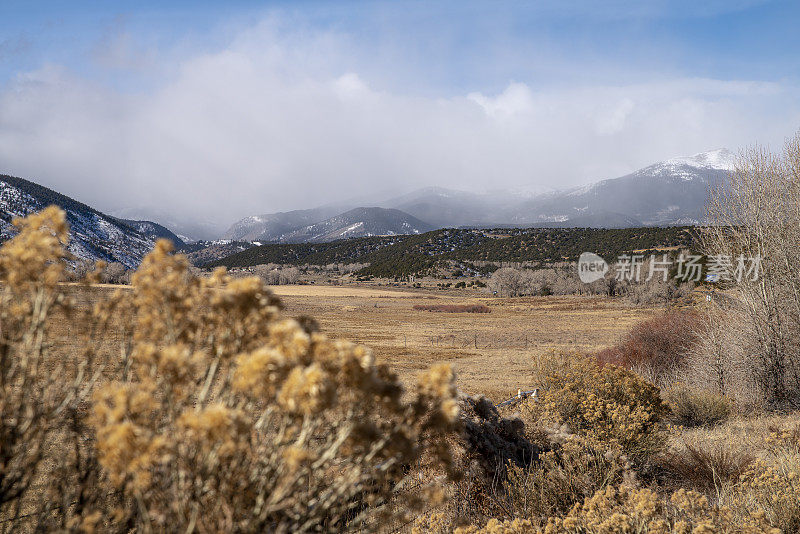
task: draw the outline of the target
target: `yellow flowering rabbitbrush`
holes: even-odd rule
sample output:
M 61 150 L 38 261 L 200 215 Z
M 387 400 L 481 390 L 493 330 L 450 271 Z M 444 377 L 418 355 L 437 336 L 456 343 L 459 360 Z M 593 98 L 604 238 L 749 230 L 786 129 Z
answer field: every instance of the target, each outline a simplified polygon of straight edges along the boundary
M 752 513 L 765 513 L 771 523 L 779 527 L 785 532 L 800 532 L 800 425 L 773 428 L 766 440 L 768 455 L 757 459 L 741 477 L 732 501 L 742 509 Z
M 595 359 L 576 354 L 552 355 L 561 365 L 553 367 L 543 378 L 539 392 L 539 401 L 526 403 L 523 409 L 526 417 L 534 426 L 543 423 L 567 426 L 570 432 L 581 435 L 595 447 L 602 450 L 620 447 L 633 461 L 639 461 L 659 451 L 663 447 L 666 436 L 658 424 L 668 411 L 660 396 L 659 389 L 629 370 L 612 365 L 599 365 Z
M 711 506 L 706 497 L 696 492 L 682 489 L 673 493 L 669 499 L 663 498 L 653 491 L 645 488 L 635 489 L 624 485 L 617 487 L 608 487 L 597 492 L 582 503 L 575 505 L 565 517 L 552 517 L 540 526 L 528 519 L 518 519 L 502 521 L 493 518 L 483 527 L 472 526 L 455 530 L 457 534 L 781 534 L 780 530 L 769 525 L 763 513 L 753 515 L 744 519 L 736 518 L 729 508 Z
M 47 449 L 57 433 L 57 420 L 65 418 L 65 411 L 70 405 L 80 381 L 80 374 L 64 360 L 50 361 L 51 315 L 57 310 L 64 312 L 69 304 L 59 290 L 58 283 L 64 272 L 64 246 L 69 238 L 64 212 L 52 207 L 23 219 L 14 219 L 13 224 L 18 234 L 0 246 L 0 518 L 8 515 L 32 489 L 41 466 L 47 460 Z

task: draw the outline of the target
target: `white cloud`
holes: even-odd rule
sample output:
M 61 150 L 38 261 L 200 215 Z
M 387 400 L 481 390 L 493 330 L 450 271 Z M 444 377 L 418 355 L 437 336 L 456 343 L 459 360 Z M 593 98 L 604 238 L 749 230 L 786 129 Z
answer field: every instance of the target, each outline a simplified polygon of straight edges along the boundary
M 522 83 L 510 83 L 503 92 L 494 97 L 486 96 L 479 92 L 469 94 L 468 98 L 476 103 L 483 108 L 487 115 L 497 118 L 510 117 L 530 112 L 534 105 L 532 92 L 526 84 Z
M 427 96 L 388 90 L 375 72 L 359 68 L 356 53 L 346 37 L 329 34 L 282 35 L 268 21 L 241 34 L 229 47 L 213 53 L 197 53 L 175 63 L 156 65 L 153 72 L 171 74 L 140 93 L 125 94 L 79 77 L 55 65 L 21 76 L 0 93 L 0 171 L 28 178 L 105 209 L 146 205 L 172 210 L 176 215 L 229 222 L 245 215 L 310 206 L 393 187 L 404 189 L 432 185 L 471 189 L 516 188 L 536 190 L 565 187 L 619 175 L 658 160 L 724 146 L 734 149 L 753 142 L 778 143 L 800 126 L 800 110 L 796 88 L 773 83 L 679 78 L 616 86 L 540 87 L 513 81 L 496 94 L 439 95 Z
M 333 83 L 333 88 L 342 100 L 352 100 L 365 97 L 369 95 L 369 89 L 356 73 L 347 73 L 337 78 Z

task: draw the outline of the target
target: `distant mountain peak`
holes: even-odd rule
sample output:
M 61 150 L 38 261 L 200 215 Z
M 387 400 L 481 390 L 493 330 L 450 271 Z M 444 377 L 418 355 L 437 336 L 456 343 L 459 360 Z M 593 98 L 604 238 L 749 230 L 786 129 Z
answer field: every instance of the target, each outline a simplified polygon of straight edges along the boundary
M 706 175 L 711 174 L 727 173 L 733 170 L 736 160 L 736 156 L 726 148 L 699 153 L 691 156 L 678 157 L 656 163 L 636 171 L 630 175 L 652 179 L 661 179 L 665 178 L 678 179 L 685 181 L 704 180 Z
M 730 171 L 734 168 L 736 156 L 731 151 L 726 148 L 721 148 L 714 150 L 700 153 L 686 157 L 678 157 L 666 161 L 662 164 L 669 165 L 687 165 L 693 167 L 700 168 Z
M 281 241 L 288 242 L 323 242 L 357 237 L 395 235 L 408 234 L 417 234 L 432 230 L 432 226 L 400 210 L 376 207 L 357 207 L 346 212 L 322 221 L 298 229 L 281 236 Z

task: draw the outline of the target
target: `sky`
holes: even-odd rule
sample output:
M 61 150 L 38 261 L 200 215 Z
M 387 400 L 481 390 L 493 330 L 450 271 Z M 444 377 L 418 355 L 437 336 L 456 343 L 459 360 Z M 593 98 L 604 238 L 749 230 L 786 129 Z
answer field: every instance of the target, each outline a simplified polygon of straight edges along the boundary
M 322 1 L 260 2 L 242 1 L 66 1 L 0 0 L 0 172 L 32 180 L 106 211 L 148 211 L 225 226 L 246 215 L 311 207 L 354 197 L 367 198 L 432 186 L 479 191 L 503 189 L 531 193 L 571 187 L 622 175 L 657 161 L 725 147 L 736 151 L 759 143 L 777 149 L 800 128 L 800 3 L 793 1 L 546 1 L 536 2 Z

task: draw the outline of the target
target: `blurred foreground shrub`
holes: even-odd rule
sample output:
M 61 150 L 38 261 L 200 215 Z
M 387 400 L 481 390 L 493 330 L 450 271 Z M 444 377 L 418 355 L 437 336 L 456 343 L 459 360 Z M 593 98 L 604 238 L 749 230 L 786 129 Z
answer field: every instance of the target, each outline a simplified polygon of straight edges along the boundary
M 493 519 L 483 527 L 472 526 L 455 530 L 459 534 L 640 534 L 702 534 L 706 533 L 743 534 L 780 534 L 780 530 L 770 526 L 763 512 L 744 519 L 737 517 L 730 509 L 711 506 L 706 497 L 694 491 L 678 490 L 666 500 L 650 489 L 635 489 L 623 485 L 617 488 L 609 486 L 577 505 L 564 517 L 551 518 L 542 526 L 538 526 L 528 519 L 501 520 Z
M 459 410 L 452 371 L 442 365 L 421 376 L 416 389 L 406 396 L 397 376 L 376 362 L 367 348 L 325 338 L 310 320 L 284 318 L 278 301 L 258 278 L 230 279 L 222 270 L 205 279 L 191 275 L 186 257 L 170 254 L 170 242 L 160 240 L 131 279 L 132 289 L 119 290 L 112 299 L 100 302 L 78 327 L 87 334 L 79 351 L 54 342 L 52 331 L 64 317 L 52 315 L 56 305 L 70 311 L 60 285 L 67 232 L 63 211 L 51 208 L 16 223 L 20 233 L 0 248 L 0 298 L 0 530 L 159 532 L 346 531 L 378 520 L 411 465 L 449 474 L 450 452 L 445 439 L 456 429 Z M 422 501 L 435 502 L 436 486 L 428 481 L 405 499 L 400 512 Z M 97 352 L 107 338 L 120 341 L 114 351 L 103 360 Z

